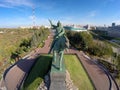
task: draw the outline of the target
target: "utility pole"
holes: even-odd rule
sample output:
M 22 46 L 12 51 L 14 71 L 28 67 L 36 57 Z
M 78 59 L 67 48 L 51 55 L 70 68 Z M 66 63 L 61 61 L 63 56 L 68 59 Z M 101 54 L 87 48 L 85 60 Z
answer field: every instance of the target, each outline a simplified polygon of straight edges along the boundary
M 33 28 L 35 28 L 35 17 L 36 19 L 35 14 L 35 7 L 33 5 L 32 10 L 32 16 L 33 24 Z

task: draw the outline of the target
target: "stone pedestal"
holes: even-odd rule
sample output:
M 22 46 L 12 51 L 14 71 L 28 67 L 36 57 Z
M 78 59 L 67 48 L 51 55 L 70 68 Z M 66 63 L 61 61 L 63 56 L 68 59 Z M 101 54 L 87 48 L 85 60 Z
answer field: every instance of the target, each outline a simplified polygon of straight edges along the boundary
M 62 69 L 60 72 L 59 68 L 54 65 L 54 62 L 53 62 L 51 67 L 50 78 L 50 90 L 66 90 L 65 79 L 66 77 L 65 66 L 64 62 L 62 65 Z

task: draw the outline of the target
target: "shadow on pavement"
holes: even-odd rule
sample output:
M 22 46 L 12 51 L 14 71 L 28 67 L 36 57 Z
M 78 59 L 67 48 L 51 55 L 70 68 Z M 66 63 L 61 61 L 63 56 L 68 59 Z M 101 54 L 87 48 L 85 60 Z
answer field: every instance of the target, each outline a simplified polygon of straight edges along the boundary
M 28 73 L 31 68 L 35 62 L 37 60 L 33 59 L 25 59 L 21 60 L 16 64 L 20 69 L 26 73 Z

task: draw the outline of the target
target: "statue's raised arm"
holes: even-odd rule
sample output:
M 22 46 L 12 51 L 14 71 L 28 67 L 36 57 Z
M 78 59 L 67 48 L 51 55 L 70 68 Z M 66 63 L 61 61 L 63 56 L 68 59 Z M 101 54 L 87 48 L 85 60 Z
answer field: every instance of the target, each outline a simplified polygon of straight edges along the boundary
M 53 29 L 56 29 L 57 27 L 55 24 L 54 26 L 51 20 L 49 20 L 50 24 Z
M 49 20 L 51 27 L 53 25 L 51 20 Z

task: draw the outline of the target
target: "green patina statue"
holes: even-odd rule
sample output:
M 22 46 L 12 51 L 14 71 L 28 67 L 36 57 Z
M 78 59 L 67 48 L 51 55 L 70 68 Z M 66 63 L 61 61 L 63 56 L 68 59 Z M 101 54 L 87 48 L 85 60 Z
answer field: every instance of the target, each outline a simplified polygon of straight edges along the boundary
M 52 44 L 51 43 L 51 47 L 49 51 L 50 54 L 52 50 L 53 52 L 53 62 L 57 62 L 56 61 L 60 64 L 55 64 L 55 66 L 59 68 L 60 72 L 62 70 L 63 56 L 65 48 L 66 50 L 69 46 L 69 41 L 65 35 L 65 31 L 60 22 L 59 20 L 57 24 L 58 25 L 53 25 L 50 19 L 49 21 L 53 30 L 54 28 L 56 30 L 55 33 Z M 60 66 L 57 66 L 58 65 Z

